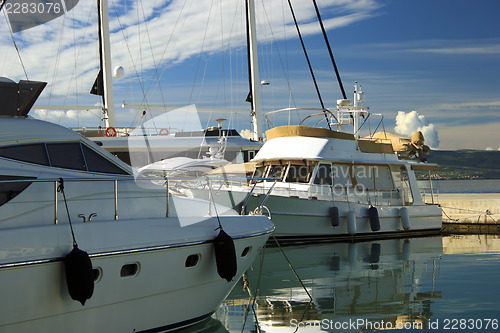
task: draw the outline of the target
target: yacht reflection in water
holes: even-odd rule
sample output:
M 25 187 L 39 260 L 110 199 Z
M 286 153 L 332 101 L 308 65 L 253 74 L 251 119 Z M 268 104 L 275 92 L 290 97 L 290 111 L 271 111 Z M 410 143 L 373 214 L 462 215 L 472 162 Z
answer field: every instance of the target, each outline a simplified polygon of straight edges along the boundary
M 378 329 L 399 328 L 425 329 L 432 314 L 433 299 L 441 298 L 441 292 L 434 289 L 434 280 L 439 273 L 439 266 L 443 248 L 442 237 L 380 240 L 367 242 L 322 244 L 289 246 L 282 248 L 307 289 L 306 293 L 278 247 L 265 249 L 261 275 L 259 259 L 255 261 L 252 269 L 247 272 L 252 294 L 237 287 L 215 315 L 230 332 L 253 332 L 261 330 L 267 332 L 292 332 L 296 330 L 315 332 L 322 330 L 362 331 Z M 255 305 L 255 317 L 252 312 L 251 305 L 260 274 L 260 284 Z

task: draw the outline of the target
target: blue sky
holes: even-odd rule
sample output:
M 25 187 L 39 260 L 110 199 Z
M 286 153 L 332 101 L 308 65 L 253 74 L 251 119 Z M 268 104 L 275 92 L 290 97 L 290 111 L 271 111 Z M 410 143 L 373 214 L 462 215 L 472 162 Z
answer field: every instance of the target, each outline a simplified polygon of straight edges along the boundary
M 398 111 L 416 111 L 419 116 L 405 118 L 407 127 L 430 125 L 439 137 L 438 149 L 500 149 L 500 2 L 496 0 L 354 0 L 317 0 L 348 97 L 352 95 L 354 81 L 360 82 L 367 97 L 365 104 L 374 112 L 384 114 L 385 129 L 393 132 Z M 243 101 L 248 91 L 242 15 L 243 1 L 214 0 L 192 1 L 141 1 L 110 0 L 113 65 L 123 65 L 127 76 L 114 82 L 115 104 L 143 102 L 142 88 L 146 90 L 147 103 L 182 106 L 194 103 L 200 108 L 216 106 L 224 110 L 248 110 L 249 105 Z M 99 100 L 87 95 L 97 72 L 97 52 L 93 1 L 81 0 L 76 8 L 64 17 L 14 35 L 29 78 L 50 82 L 39 103 L 45 104 L 96 104 Z M 264 112 L 295 105 L 302 107 L 320 107 L 285 0 L 256 0 L 258 26 L 261 79 L 269 80 L 271 84 L 262 88 Z M 325 104 L 331 108 L 341 96 L 310 0 L 293 0 L 294 5 Z M 0 58 L 0 75 L 17 80 L 25 78 L 3 18 L 0 24 L 2 54 Z M 89 112 L 52 112 L 46 119 L 70 126 L 97 126 L 98 116 Z M 118 108 L 117 117 L 121 125 L 132 125 L 139 118 L 137 111 Z M 239 129 L 250 128 L 247 114 L 227 115 L 232 125 Z M 158 80 L 153 69 L 155 62 L 162 77 Z M 215 115 L 203 121 L 212 125 Z

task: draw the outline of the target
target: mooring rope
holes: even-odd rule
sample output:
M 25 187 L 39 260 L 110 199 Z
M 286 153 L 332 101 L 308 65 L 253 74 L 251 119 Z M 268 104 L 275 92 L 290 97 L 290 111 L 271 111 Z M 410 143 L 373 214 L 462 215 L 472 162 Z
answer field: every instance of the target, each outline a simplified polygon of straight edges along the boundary
M 462 211 L 469 212 L 477 214 L 478 212 L 478 218 L 477 223 L 479 223 L 479 219 L 483 216 L 488 217 L 495 223 L 497 222 L 492 216 L 496 214 L 491 212 L 488 208 L 486 211 L 480 211 L 462 208 L 451 207 L 443 206 L 439 206 L 442 208 L 452 209 Z M 452 218 L 447 214 L 445 210 L 442 210 L 443 214 L 448 218 L 448 220 L 456 222 L 460 221 L 462 219 Z
M 63 178 L 59 178 L 58 183 L 59 181 L 59 184 L 57 188 L 57 191 L 62 193 L 65 205 L 69 223 L 70 228 L 72 236 L 73 242 L 73 247 L 76 248 L 78 247 L 75 237 L 73 229 L 69 211 L 65 194 L 64 189 L 64 182 Z

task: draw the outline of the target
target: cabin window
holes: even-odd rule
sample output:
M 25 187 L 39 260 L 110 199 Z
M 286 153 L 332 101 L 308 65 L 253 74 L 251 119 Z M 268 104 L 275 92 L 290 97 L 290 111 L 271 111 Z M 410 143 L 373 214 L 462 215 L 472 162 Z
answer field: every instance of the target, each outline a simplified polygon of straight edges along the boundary
M 293 164 L 289 166 L 288 171 L 285 182 L 290 182 L 309 183 L 311 176 L 313 166 L 309 165 L 293 165 Z
M 374 168 L 373 166 L 365 165 L 354 165 L 353 168 L 354 173 L 357 184 L 362 190 L 374 190 L 375 186 L 374 179 Z
M 413 194 L 412 194 L 410 185 L 408 172 L 405 166 L 400 166 L 399 179 L 401 183 L 401 192 L 404 205 L 408 204 L 412 204 L 413 202 Z M 397 174 L 397 172 L 395 176 L 399 176 Z
M 93 276 L 93 280 L 95 284 L 96 283 L 100 281 L 102 277 L 102 268 L 100 267 L 96 267 L 98 268 L 93 268 L 92 272 Z
M 252 178 L 256 179 L 260 178 L 264 178 L 266 171 L 267 166 L 260 166 L 256 168 L 255 169 Z M 255 180 L 251 183 L 256 182 L 262 182 L 262 180 Z
M 356 178 L 357 184 L 366 190 L 393 190 L 394 188 L 392 179 L 389 167 L 387 166 L 360 165 L 355 165 L 354 168 L 354 173 Z
M 334 186 L 340 188 L 348 188 L 352 187 L 351 170 L 349 166 L 348 165 L 334 164 L 333 166 L 333 170 Z
M 123 265 L 120 271 L 120 275 L 122 278 L 126 278 L 133 277 L 137 276 L 139 271 L 139 264 L 137 263 L 131 263 L 129 264 Z
M 124 170 L 120 168 L 113 163 L 102 156 L 85 145 L 82 145 L 83 150 L 88 171 L 95 172 L 105 173 L 120 174 L 128 174 Z
M 191 255 L 190 255 L 186 258 L 185 265 L 186 268 L 191 267 L 195 267 L 198 263 L 200 259 L 201 255 L 199 254 L 193 254 Z
M 248 246 L 244 248 L 241 254 L 242 259 L 243 258 L 245 257 L 251 252 L 252 246 Z
M 400 178 L 401 182 L 406 182 L 406 184 L 409 180 L 408 173 L 405 167 L 403 166 L 401 166 L 400 169 Z
M 376 166 L 375 168 L 374 166 L 375 184 L 375 188 L 378 190 L 392 190 L 394 189 L 393 182 L 390 170 L 388 166 Z
M 85 162 L 79 142 L 69 142 L 64 143 L 50 143 L 46 144 L 50 159 L 51 165 L 55 167 L 78 170 L 86 170 Z
M 314 180 L 314 184 L 319 185 L 333 185 L 332 175 L 332 166 L 329 164 L 323 164 L 323 163 L 318 165 L 317 172 Z
M 122 174 L 128 174 L 127 172 L 87 146 L 77 142 L 66 142 L 62 143 L 44 143 L 24 145 L 9 146 L 0 148 L 0 157 L 3 157 L 20 161 L 42 165 L 70 169 L 103 173 Z
M 284 169 L 285 168 L 281 165 L 272 165 L 270 168 L 268 175 L 268 178 L 279 179 L 281 180 Z
M 40 143 L 40 144 L 19 145 L 13 146 L 9 146 L 0 148 L 0 156 L 11 159 L 32 163 L 44 165 L 48 166 L 49 162 L 44 144 Z
M 14 198 L 28 187 L 32 182 L 28 180 L 36 179 L 37 178 L 29 177 L 10 176 L 4 175 L 0 175 L 0 206 L 8 202 Z

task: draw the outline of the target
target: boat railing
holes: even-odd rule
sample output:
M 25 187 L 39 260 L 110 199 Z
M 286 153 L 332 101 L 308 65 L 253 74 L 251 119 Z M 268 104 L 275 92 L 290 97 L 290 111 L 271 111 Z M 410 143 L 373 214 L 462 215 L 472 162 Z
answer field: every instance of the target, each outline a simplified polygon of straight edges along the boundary
M 116 136 L 120 137 L 137 136 L 162 136 L 167 135 L 178 132 L 181 132 L 181 130 L 177 128 L 167 127 L 125 127 L 107 128 L 98 126 L 96 127 L 70 127 L 68 128 L 86 137 L 112 137 Z
M 119 198 L 125 198 L 130 199 L 131 195 L 143 199 L 164 201 L 164 213 L 157 216 L 160 217 L 169 217 L 171 212 L 172 200 L 172 196 L 182 196 L 171 189 L 173 183 L 193 181 L 193 177 L 143 177 L 133 178 L 129 177 L 117 178 L 106 177 L 98 178 L 64 178 L 63 181 L 66 187 L 66 198 L 59 194 L 61 190 L 61 178 L 41 178 L 35 179 L 26 177 L 25 179 L 18 179 L 0 180 L 0 186 L 10 183 L 19 185 L 22 184 L 28 184 L 18 193 L 10 193 L 11 198 L 3 202 L 0 206 L 7 203 L 32 184 L 46 184 L 47 187 L 42 189 L 46 196 L 42 196 L 41 202 L 49 203 L 52 207 L 54 224 L 58 224 L 60 215 L 60 204 L 64 205 L 64 200 L 73 201 L 82 199 L 81 193 L 75 195 L 74 186 L 68 191 L 68 184 L 85 185 L 83 184 L 110 183 L 109 188 L 92 193 L 105 194 L 105 200 L 112 200 L 112 204 L 109 209 L 112 211 L 114 220 L 119 220 L 120 212 Z M 215 201 L 213 196 L 209 196 L 208 213 L 209 216 L 213 215 L 213 208 Z M 134 184 L 137 186 L 124 188 L 118 185 L 125 183 Z M 208 182 L 208 186 L 212 187 L 211 180 L 207 178 L 202 179 Z M 24 203 L 21 201 L 17 201 L 17 204 Z M 111 193 L 110 196 L 105 193 Z
M 340 108 L 340 106 L 336 111 L 337 115 L 335 119 L 336 119 L 337 123 L 331 123 L 332 126 L 336 126 L 340 129 L 342 129 L 347 132 L 344 127 L 346 125 L 353 125 L 353 127 L 358 127 L 353 129 L 353 133 L 359 133 L 363 130 L 368 126 L 368 134 L 367 139 L 372 140 L 374 135 L 379 131 L 380 127 L 382 127 L 382 131 L 385 133 L 384 119 L 384 115 L 380 113 L 373 113 L 368 111 L 368 108 L 362 106 L 358 107 L 349 106 L 349 107 Z M 371 121 L 374 117 L 379 117 L 379 119 L 375 119 L 377 122 L 374 130 L 372 130 L 372 126 Z M 361 117 L 360 121 L 356 122 L 353 120 L 357 117 Z
M 279 113 L 289 112 L 287 113 L 296 112 L 303 112 L 301 111 L 315 112 L 312 114 L 310 114 L 303 118 L 299 123 L 299 125 L 303 125 L 307 120 L 313 117 L 322 116 L 324 117 L 326 114 L 327 118 L 320 119 L 316 124 L 316 127 L 322 121 L 330 117 L 336 120 L 336 116 L 328 109 L 316 108 L 285 108 L 282 109 L 271 111 L 265 114 L 265 118 L 270 128 L 275 127 L 273 123 L 269 118 L 269 116 Z
M 367 107 L 360 106 L 358 107 L 350 106 L 348 107 L 344 107 L 333 110 L 318 108 L 287 108 L 271 111 L 265 114 L 265 118 L 270 128 L 276 127 L 272 120 L 271 122 L 270 116 L 280 113 L 289 112 L 289 120 L 292 112 L 307 112 L 308 114 L 301 119 L 298 123 L 299 126 L 305 126 L 308 122 L 313 121 L 311 127 L 323 127 L 333 129 L 335 126 L 335 130 L 347 133 L 355 134 L 357 139 L 362 130 L 368 134 L 367 139 L 372 140 L 374 135 L 381 129 L 385 134 L 384 115 L 380 113 L 375 113 L 369 112 Z M 379 117 L 375 125 L 374 130 L 372 127 L 371 120 L 375 117 Z M 352 125 L 354 130 L 350 131 L 344 125 Z M 354 121 L 358 117 L 363 118 L 359 121 Z M 323 126 L 323 122 L 328 122 Z M 366 126 L 369 129 L 365 130 Z
M 419 187 L 420 193 L 422 199 L 425 204 L 430 204 L 434 205 L 439 203 L 439 193 L 438 189 L 432 187 L 432 183 L 431 186 L 427 187 Z
M 212 186 L 220 182 L 215 193 L 223 186 L 229 191 L 245 191 L 247 194 L 243 206 L 246 207 L 249 198 L 253 195 L 262 195 L 265 197 L 271 194 L 277 196 L 315 200 L 352 203 L 360 203 L 368 205 L 401 206 L 407 206 L 413 203 L 412 195 L 410 189 L 392 189 L 388 190 L 374 189 L 350 188 L 332 185 L 313 185 L 302 183 L 281 182 L 279 179 L 271 178 L 224 177 L 226 178 L 211 178 Z

